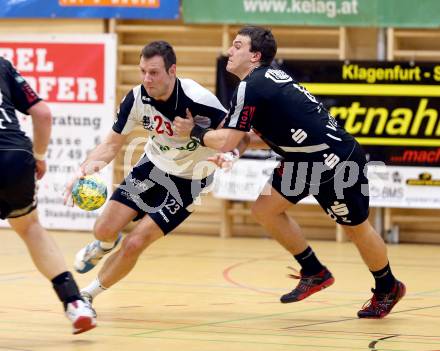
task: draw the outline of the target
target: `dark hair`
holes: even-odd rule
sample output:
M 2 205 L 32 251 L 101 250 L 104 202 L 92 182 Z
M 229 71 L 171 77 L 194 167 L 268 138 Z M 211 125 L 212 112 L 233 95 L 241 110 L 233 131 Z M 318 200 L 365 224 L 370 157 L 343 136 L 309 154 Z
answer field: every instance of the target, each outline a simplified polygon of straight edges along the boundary
M 159 56 L 163 58 L 165 66 L 167 72 L 171 66 L 176 63 L 176 56 L 173 48 L 168 42 L 164 41 L 154 41 L 144 46 L 141 52 L 140 57 L 147 59 L 151 58 L 155 56 Z
M 254 26 L 245 26 L 238 31 L 238 35 L 248 36 L 250 39 L 250 45 L 251 43 L 250 52 L 261 52 L 261 59 L 260 61 L 262 65 L 270 65 L 275 57 L 277 50 L 277 44 L 271 30 L 262 27 Z

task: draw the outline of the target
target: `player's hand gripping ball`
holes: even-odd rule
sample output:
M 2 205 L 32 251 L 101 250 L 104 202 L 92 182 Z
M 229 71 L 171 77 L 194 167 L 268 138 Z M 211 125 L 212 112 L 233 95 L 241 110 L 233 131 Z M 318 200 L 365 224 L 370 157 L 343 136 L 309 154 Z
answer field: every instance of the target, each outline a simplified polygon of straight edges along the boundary
M 107 187 L 103 180 L 96 176 L 85 176 L 77 181 L 74 185 L 72 191 L 72 195 L 74 203 L 80 208 L 87 211 L 91 211 L 95 210 L 99 208 L 105 203 L 107 196 Z

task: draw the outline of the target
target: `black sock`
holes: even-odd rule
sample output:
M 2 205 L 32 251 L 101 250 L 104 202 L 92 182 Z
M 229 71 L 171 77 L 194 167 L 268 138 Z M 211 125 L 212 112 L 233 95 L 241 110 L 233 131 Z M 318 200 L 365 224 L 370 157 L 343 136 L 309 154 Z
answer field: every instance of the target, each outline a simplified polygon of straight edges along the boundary
M 394 285 L 396 280 L 393 274 L 392 273 L 389 263 L 384 267 L 384 268 L 378 271 L 371 272 L 375 280 L 375 284 L 376 286 L 375 291 L 379 293 L 386 293 L 391 291 Z
M 54 278 L 52 280 L 53 287 L 59 298 L 63 303 L 65 310 L 68 303 L 72 302 L 76 300 L 82 300 L 80 292 L 78 287 L 71 273 L 67 271 L 60 274 Z
M 301 253 L 297 255 L 294 255 L 294 257 L 301 266 L 302 270 L 302 273 L 306 275 L 313 275 L 318 273 L 324 269 L 324 267 L 317 258 L 310 246 L 306 248 L 306 250 Z

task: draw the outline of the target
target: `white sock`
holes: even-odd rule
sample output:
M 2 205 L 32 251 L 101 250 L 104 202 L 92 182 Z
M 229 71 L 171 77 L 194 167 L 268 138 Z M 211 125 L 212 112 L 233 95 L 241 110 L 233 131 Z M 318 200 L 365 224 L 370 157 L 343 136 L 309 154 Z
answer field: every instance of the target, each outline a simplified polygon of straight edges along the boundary
M 116 242 L 116 239 L 115 241 L 107 242 L 103 241 L 99 241 L 99 243 L 100 247 L 104 250 L 109 250 L 113 248 Z
M 82 289 L 81 288 L 81 292 L 85 292 L 89 294 L 93 299 L 99 294 L 108 289 L 102 285 L 98 277 L 96 279 L 91 282 L 88 286 Z

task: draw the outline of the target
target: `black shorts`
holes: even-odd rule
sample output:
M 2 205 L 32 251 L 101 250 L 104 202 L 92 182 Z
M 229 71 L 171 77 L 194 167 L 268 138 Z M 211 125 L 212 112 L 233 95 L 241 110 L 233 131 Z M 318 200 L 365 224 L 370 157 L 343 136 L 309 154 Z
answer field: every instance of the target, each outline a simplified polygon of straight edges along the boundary
M 35 209 L 37 205 L 35 186 L 35 159 L 30 151 L 22 150 L 7 150 L 1 149 L 0 154 L 0 219 L 20 217 L 29 213 Z
M 139 220 L 148 214 L 161 229 L 166 234 L 173 230 L 191 214 L 191 211 L 188 209 L 203 189 L 212 183 L 213 175 L 200 180 L 194 180 L 177 177 L 162 171 L 158 168 L 144 155 L 143 157 L 114 192 L 111 199 L 122 203 L 138 212 L 134 220 Z
M 366 160 L 365 155 L 361 147 L 356 144 L 349 158 L 332 169 L 330 169 L 321 163 L 301 162 L 282 162 L 279 167 L 274 170 L 272 181 L 272 186 L 276 190 L 289 201 L 295 204 L 309 195 L 313 195 L 320 205 L 329 216 L 335 221 L 340 224 L 352 226 L 357 225 L 363 222 L 368 218 L 369 210 L 368 180 L 366 176 Z

